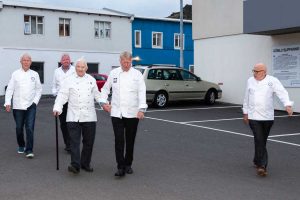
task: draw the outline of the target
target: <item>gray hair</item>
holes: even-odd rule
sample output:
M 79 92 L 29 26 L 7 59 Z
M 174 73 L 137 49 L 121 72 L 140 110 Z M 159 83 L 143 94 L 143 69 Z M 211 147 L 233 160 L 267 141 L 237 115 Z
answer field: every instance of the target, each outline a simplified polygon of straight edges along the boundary
M 82 63 L 86 66 L 84 67 L 88 67 L 87 64 L 86 59 L 85 61 L 84 57 L 79 58 L 76 62 L 76 65 L 75 66 L 79 65 L 78 64 L 78 63 Z
M 31 60 L 32 60 L 31 56 L 27 53 L 23 53 L 20 58 L 20 61 L 22 61 L 24 57 L 26 57 L 30 59 Z
M 123 51 L 125 52 L 121 52 L 120 57 L 120 59 L 125 58 L 132 58 L 132 54 L 128 51 Z
M 67 53 L 63 53 L 61 57 L 61 59 L 66 56 L 70 58 L 70 55 Z

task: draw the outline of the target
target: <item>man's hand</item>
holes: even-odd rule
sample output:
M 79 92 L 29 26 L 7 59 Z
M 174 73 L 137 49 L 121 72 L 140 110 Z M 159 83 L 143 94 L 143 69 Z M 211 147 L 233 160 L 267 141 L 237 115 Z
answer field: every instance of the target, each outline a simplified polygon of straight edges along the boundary
M 105 104 L 103 105 L 102 106 L 103 110 L 110 113 L 111 111 L 111 105 L 109 104 Z
M 293 113 L 292 107 L 290 106 L 286 106 L 286 110 L 289 116 L 291 116 Z
M 243 119 L 243 120 L 245 124 L 249 124 L 248 114 L 244 114 Z
M 144 117 L 144 112 L 139 111 L 137 114 L 137 118 L 140 120 L 142 120 Z
M 57 111 L 53 111 L 53 115 L 55 116 L 59 116 L 61 113 Z
M 6 105 L 6 107 L 5 107 L 7 112 L 10 112 L 11 110 L 11 105 Z

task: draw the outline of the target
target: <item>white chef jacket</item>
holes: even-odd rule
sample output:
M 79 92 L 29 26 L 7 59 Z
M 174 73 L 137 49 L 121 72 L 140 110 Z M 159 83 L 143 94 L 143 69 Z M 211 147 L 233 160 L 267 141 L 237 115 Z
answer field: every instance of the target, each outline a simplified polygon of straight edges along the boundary
M 21 68 L 13 72 L 7 88 L 5 98 L 5 102 L 4 106 L 9 105 L 11 105 L 11 100 L 13 96 L 13 109 L 27 110 L 27 108 L 31 106 L 33 102 L 37 105 L 41 97 L 42 89 L 42 87 L 38 73 L 30 69 L 29 69 L 25 72 L 23 68 Z
M 257 120 L 274 120 L 274 108 L 273 101 L 274 93 L 278 97 L 285 107 L 288 106 L 292 106 L 293 102 L 289 100 L 289 96 L 286 90 L 277 78 L 269 75 L 265 75 L 267 76 L 261 81 L 257 81 L 253 76 L 248 79 L 244 100 L 243 107 L 243 113 L 248 115 L 248 119 Z
M 53 96 L 55 96 L 59 93 L 58 92 L 62 85 L 63 80 L 67 77 L 75 73 L 75 67 L 71 65 L 70 64 L 68 71 L 65 72 L 62 68 L 62 66 L 56 69 L 55 68 L 54 74 L 52 86 L 52 92 Z
M 127 72 L 123 71 L 121 67 L 120 67 L 111 71 L 106 82 L 101 91 L 101 98 L 100 103 L 107 103 L 107 98 L 110 93 L 110 89 L 112 89 L 111 112 L 111 116 L 120 118 L 124 117 L 129 118 L 137 118 L 137 113 L 141 110 L 146 110 L 148 106 L 147 107 L 146 100 L 146 88 L 143 76 L 142 76 L 141 72 L 131 67 Z
M 100 93 L 96 84 L 96 80 L 90 75 L 86 74 L 82 77 L 78 76 L 76 73 L 66 78 L 63 82 L 62 86 L 57 95 L 53 109 L 53 111 L 57 111 L 61 114 L 63 106 L 68 101 L 68 107 L 66 121 L 69 122 L 90 122 L 97 121 L 96 110 L 95 112 L 94 98 L 98 103 L 100 100 Z

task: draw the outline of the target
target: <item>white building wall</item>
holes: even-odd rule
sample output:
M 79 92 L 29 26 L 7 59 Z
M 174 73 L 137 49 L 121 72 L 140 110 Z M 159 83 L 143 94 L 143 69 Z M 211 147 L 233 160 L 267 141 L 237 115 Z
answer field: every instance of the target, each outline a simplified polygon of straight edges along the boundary
M 242 15 L 240 22 L 236 20 L 229 20 L 232 18 L 219 18 L 215 24 L 215 30 L 211 32 L 211 26 L 206 21 L 215 15 L 217 10 L 222 13 L 229 11 L 227 2 L 219 0 L 197 0 L 193 1 L 193 27 L 194 49 L 194 69 L 196 74 L 205 80 L 223 84 L 221 87 L 223 91 L 223 96 L 221 101 L 226 102 L 239 104 L 243 104 L 244 93 L 247 79 L 253 75 L 251 71 L 255 63 L 262 62 L 267 65 L 269 74 L 273 75 L 272 64 L 272 51 L 273 47 L 300 44 L 300 34 L 292 34 L 276 36 L 268 36 L 254 35 L 238 34 L 238 28 L 230 36 L 225 28 L 223 32 L 219 27 L 221 23 L 241 23 L 241 24 L 231 25 L 233 27 L 238 27 L 242 25 Z M 300 88 L 286 88 L 289 93 L 291 100 L 295 101 L 294 108 L 295 112 L 300 112 Z M 242 9 L 242 4 L 238 1 L 233 0 L 231 6 L 235 9 Z M 275 109 L 284 109 L 279 100 L 275 99 Z M 212 5 L 202 7 L 200 2 Z M 202 30 L 206 33 L 204 35 L 197 32 Z M 205 18 L 201 13 L 206 12 Z M 220 11 L 226 8 L 227 11 Z M 210 10 L 202 10 L 208 8 Z M 196 22 L 194 19 L 199 19 Z M 215 5 L 215 7 L 210 6 Z M 198 26 L 198 31 L 196 30 Z
M 55 11 L 39 9 L 16 7 L 4 7 L 0 12 L 0 26 L 2 31 L 0 31 L 0 57 L 1 61 L 0 66 L 0 96 L 5 94 L 4 89 L 8 82 L 12 72 L 21 67 L 19 60 L 20 57 L 25 51 L 31 55 L 34 62 L 44 62 L 44 75 L 43 94 L 51 94 L 51 88 L 53 73 L 58 64 L 63 53 L 69 53 L 74 64 L 77 59 L 83 56 L 89 63 L 99 63 L 99 73 L 108 74 L 113 66 L 119 66 L 119 53 L 125 50 L 132 51 L 131 30 L 131 22 L 128 17 L 97 15 L 93 14 Z M 24 35 L 24 15 L 31 15 L 44 16 L 44 35 Z M 101 21 L 107 21 L 111 22 L 111 39 L 98 39 L 94 38 L 94 20 Z M 71 37 L 59 37 L 59 18 L 71 18 Z
M 245 35 L 242 34 L 238 35 L 205 39 L 195 41 L 194 57 L 195 61 L 195 73 L 205 80 L 223 84 L 221 88 L 223 91 L 223 96 L 221 100 L 225 102 L 240 104 L 243 102 L 244 92 L 246 86 L 246 82 L 249 77 L 252 76 L 252 70 L 255 63 L 259 62 L 263 62 L 270 66 L 271 62 L 270 58 L 272 52 L 267 50 L 271 48 L 272 42 L 271 37 L 265 36 Z
M 192 4 L 193 14 L 193 24 L 196 24 L 193 27 L 193 38 L 196 39 L 208 38 L 227 35 L 238 34 L 243 33 L 243 9 L 241 9 L 243 6 L 243 0 L 193 0 Z
M 0 45 L 6 47 L 19 47 L 64 49 L 89 50 L 104 51 L 108 52 L 115 51 L 126 50 L 131 47 L 131 22 L 129 18 L 90 14 L 84 13 L 64 12 L 60 11 L 42 10 L 37 9 L 16 7 L 17 8 L 9 7 L 4 7 L 0 12 L 0 21 L 1 29 L 6 31 L 0 31 L 0 39 L 1 37 Z M 29 35 L 24 35 L 24 15 L 44 16 L 44 34 L 42 35 L 35 34 Z M 107 21 L 111 22 L 111 39 L 99 39 L 94 37 L 94 20 L 99 21 Z M 66 18 L 71 19 L 71 35 L 68 37 L 59 37 L 59 18 Z

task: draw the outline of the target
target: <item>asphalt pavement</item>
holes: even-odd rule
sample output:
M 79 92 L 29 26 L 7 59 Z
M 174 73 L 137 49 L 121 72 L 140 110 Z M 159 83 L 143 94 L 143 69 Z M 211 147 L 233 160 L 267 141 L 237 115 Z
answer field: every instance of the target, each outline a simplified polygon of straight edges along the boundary
M 300 127 L 299 123 L 300 117 L 297 113 L 292 117 L 287 117 L 284 112 L 276 112 L 275 122 L 268 143 L 269 159 L 268 176 L 264 178 L 258 177 L 252 163 L 254 147 L 252 134 L 249 127 L 242 123 L 241 106 L 218 102 L 213 106 L 208 106 L 201 102 L 194 102 L 172 103 L 168 108 L 161 110 L 150 107 L 144 120 L 140 122 L 136 142 L 133 166 L 134 173 L 123 178 L 115 178 L 114 173 L 116 169 L 114 150 L 114 140 L 111 122 L 109 115 L 97 107 L 97 131 L 92 160 L 93 174 L 82 171 L 77 175 L 70 174 L 67 170 L 71 158 L 63 149 L 63 143 L 61 133 L 59 133 L 59 153 L 60 169 L 56 171 L 55 134 L 55 119 L 52 114 L 53 98 L 42 98 L 37 109 L 34 150 L 35 156 L 32 160 L 16 153 L 17 145 L 15 134 L 15 124 L 11 113 L 6 113 L 2 107 L 0 111 L 0 200 L 28 200 L 32 199 L 45 200 L 51 199 L 72 200 L 188 200 L 251 200 L 255 199 L 266 200 L 300 200 Z M 3 105 L 3 96 L 0 102 Z

